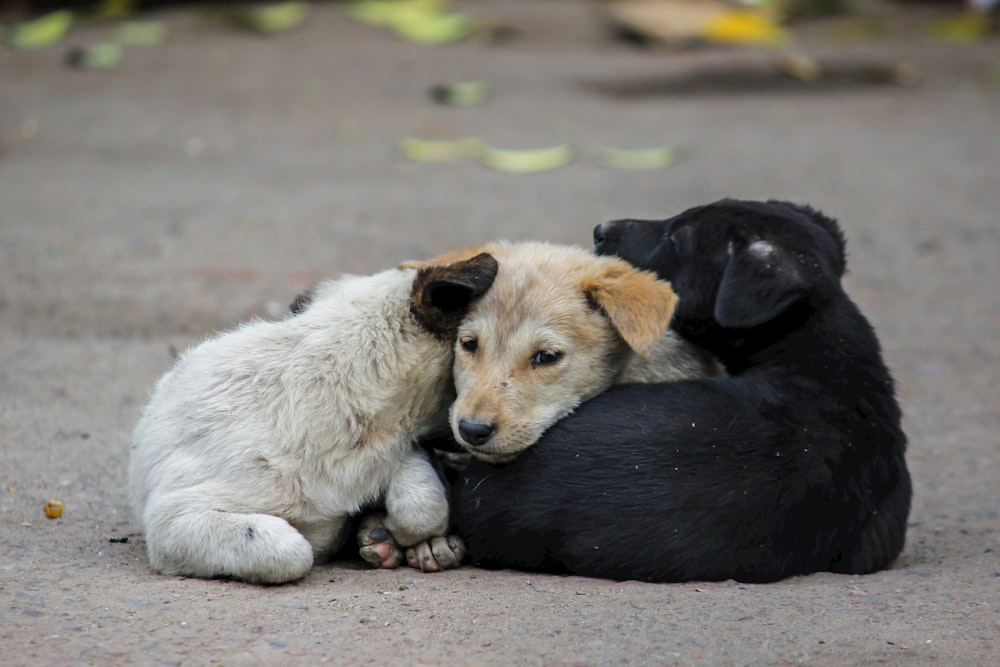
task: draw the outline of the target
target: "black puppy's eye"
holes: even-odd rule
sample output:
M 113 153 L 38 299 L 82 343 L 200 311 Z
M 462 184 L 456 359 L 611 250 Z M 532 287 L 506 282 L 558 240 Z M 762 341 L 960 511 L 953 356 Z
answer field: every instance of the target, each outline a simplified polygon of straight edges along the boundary
M 540 351 L 536 352 L 532 359 L 532 366 L 543 366 L 552 365 L 558 362 L 562 356 L 562 352 L 550 351 Z
M 463 350 L 470 353 L 475 353 L 478 348 L 478 339 L 474 338 L 466 338 L 461 340 L 460 344 Z

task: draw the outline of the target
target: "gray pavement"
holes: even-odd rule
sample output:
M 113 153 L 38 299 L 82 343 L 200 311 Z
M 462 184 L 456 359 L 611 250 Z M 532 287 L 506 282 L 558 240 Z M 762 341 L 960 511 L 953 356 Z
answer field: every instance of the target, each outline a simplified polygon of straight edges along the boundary
M 6 665 L 355 663 L 545 665 L 1000 664 L 1000 398 L 997 391 L 1000 329 L 1000 41 L 964 46 L 933 44 L 921 31 L 926 8 L 895 9 L 885 39 L 846 46 L 815 25 L 801 49 L 855 73 L 870 61 L 912 63 L 922 78 L 913 87 L 834 81 L 807 88 L 767 74 L 771 53 L 751 50 L 639 51 L 607 41 L 591 2 L 464 2 L 463 8 L 522 26 L 522 39 L 507 46 L 418 47 L 349 22 L 337 4 L 317 5 L 309 22 L 296 33 L 267 39 L 206 24 L 189 10 L 164 13 L 172 31 L 162 47 L 129 49 L 113 71 L 73 71 L 61 64 L 65 48 L 0 54 L 0 662 Z M 850 251 L 848 288 L 877 327 L 904 402 L 915 494 L 906 550 L 893 569 L 865 577 L 819 574 L 761 586 L 731 582 L 659 585 L 462 568 L 453 572 L 371 571 L 343 563 L 320 566 L 298 584 L 272 588 L 160 576 L 150 572 L 125 497 L 129 434 L 149 390 L 177 349 L 247 317 L 277 313 L 310 281 L 342 272 L 372 272 L 411 258 L 495 238 L 535 238 L 586 245 L 594 223 L 621 216 L 664 216 L 723 196 L 787 198 L 811 203 L 843 221 Z M 682 159 L 664 172 L 609 171 L 585 159 L 548 174 L 510 176 L 467 162 L 429 166 L 402 160 L 393 144 L 405 135 L 480 137 L 496 145 L 677 146 Z M 430 104 L 425 92 L 434 82 L 487 80 L 496 95 L 483 109 L 452 109 Z M 91 25 L 72 33 L 68 45 L 104 38 L 111 28 Z M 65 503 L 62 518 L 46 520 L 42 508 L 51 497 Z

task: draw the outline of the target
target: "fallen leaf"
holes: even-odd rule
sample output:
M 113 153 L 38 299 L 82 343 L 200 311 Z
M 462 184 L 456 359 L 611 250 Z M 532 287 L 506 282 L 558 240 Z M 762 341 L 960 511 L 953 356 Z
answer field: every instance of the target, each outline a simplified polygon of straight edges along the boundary
M 63 39 L 73 23 L 73 13 L 68 10 L 60 10 L 42 16 L 36 19 L 17 24 L 10 29 L 7 39 L 11 46 L 22 49 L 38 49 L 51 46 Z
M 469 81 L 435 85 L 431 88 L 430 95 L 433 100 L 442 104 L 465 107 L 482 105 L 489 97 L 490 90 L 488 85 L 479 81 Z
M 675 160 L 675 153 L 673 149 L 664 147 L 636 149 L 605 148 L 594 149 L 593 154 L 596 161 L 602 166 L 610 169 L 629 170 L 650 170 L 661 169 L 671 166 Z
M 392 28 L 397 35 L 411 42 L 424 45 L 440 45 L 454 43 L 468 38 L 473 32 L 473 23 L 467 15 L 462 13 L 416 13 L 404 20 L 400 20 L 393 24 Z
M 409 14 L 432 13 L 444 12 L 448 6 L 447 0 L 357 0 L 348 4 L 345 11 L 349 17 L 356 21 L 376 26 L 393 26 L 397 21 L 406 20 Z
M 779 45 L 788 42 L 790 37 L 788 31 L 771 18 L 758 12 L 742 10 L 731 10 L 719 14 L 709 19 L 703 28 L 702 37 L 708 41 L 729 44 L 764 45 Z
M 565 144 L 539 149 L 503 149 L 481 144 L 476 152 L 477 159 L 483 165 L 496 170 L 514 173 L 533 173 L 552 170 L 568 165 L 574 159 L 574 151 L 570 146 Z
M 128 21 L 121 24 L 116 30 L 113 38 L 116 43 L 125 46 L 156 46 L 161 44 L 165 41 L 167 33 L 167 25 L 160 21 Z
M 307 19 L 309 8 L 306 2 L 284 2 L 282 3 L 242 7 L 233 11 L 232 19 L 235 23 L 253 31 L 263 34 L 275 34 L 290 31 L 300 26 Z
M 431 140 L 412 137 L 404 137 L 399 142 L 400 150 L 408 159 L 419 162 L 444 162 L 458 160 L 468 157 L 474 153 L 479 144 L 478 140 L 467 138 L 447 140 Z
M 67 53 L 66 60 L 67 65 L 82 69 L 110 69 L 116 67 L 120 62 L 122 54 L 121 45 L 110 42 L 101 42 L 83 47 L 74 48 Z

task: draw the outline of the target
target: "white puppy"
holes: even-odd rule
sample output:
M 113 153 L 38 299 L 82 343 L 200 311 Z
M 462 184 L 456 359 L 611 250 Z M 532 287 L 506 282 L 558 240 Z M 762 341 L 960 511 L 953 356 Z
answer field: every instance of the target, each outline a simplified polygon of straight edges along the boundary
M 445 533 L 449 519 L 445 490 L 425 454 L 414 445 L 417 438 L 448 428 L 447 411 L 454 394 L 451 375 L 455 329 L 471 302 L 490 288 L 498 263 L 486 253 L 469 260 L 417 270 L 399 268 L 367 277 L 351 277 L 320 284 L 298 314 L 276 322 L 253 322 L 203 342 L 183 354 L 158 383 L 133 435 L 129 480 L 132 509 L 143 530 L 151 566 L 161 573 L 205 577 L 231 577 L 259 583 L 282 583 L 305 576 L 314 561 L 336 552 L 348 535 L 351 516 L 376 503 L 385 503 L 386 525 L 399 545 L 411 545 Z

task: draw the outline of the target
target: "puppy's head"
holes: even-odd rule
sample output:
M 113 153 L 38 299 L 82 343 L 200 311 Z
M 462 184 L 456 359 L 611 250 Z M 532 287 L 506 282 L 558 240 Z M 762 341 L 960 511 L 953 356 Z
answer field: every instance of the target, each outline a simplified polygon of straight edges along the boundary
M 819 295 L 838 288 L 846 266 L 843 234 L 835 222 L 811 208 L 778 201 L 763 202 L 725 200 L 686 211 L 665 221 L 621 220 L 600 224 L 594 231 L 596 253 L 603 255 L 616 255 L 641 268 L 656 271 L 660 277 L 670 281 L 680 298 L 673 325 L 679 330 L 703 332 L 714 329 L 748 329 L 767 323 L 810 295 Z
M 471 309 L 458 328 L 455 367 L 456 400 L 451 411 L 451 425 L 457 441 L 474 455 L 491 462 L 503 462 L 535 443 L 545 430 L 585 400 L 610 387 L 631 349 L 645 355 L 667 328 L 676 298 L 668 283 L 657 280 L 654 274 L 636 269 L 620 259 L 597 257 L 581 249 L 537 243 L 499 244 L 488 248 L 500 263 L 494 286 Z
M 411 298 L 411 310 L 418 321 L 435 335 L 450 342 L 455 338 L 457 327 L 473 302 L 487 292 L 493 283 L 498 272 L 498 262 L 489 254 L 484 252 L 467 259 L 450 259 L 428 263 L 419 268 L 413 283 Z

